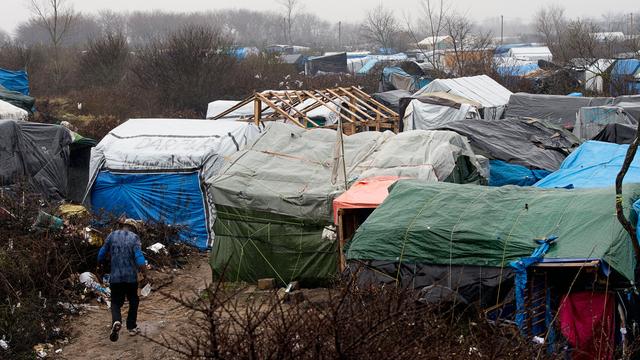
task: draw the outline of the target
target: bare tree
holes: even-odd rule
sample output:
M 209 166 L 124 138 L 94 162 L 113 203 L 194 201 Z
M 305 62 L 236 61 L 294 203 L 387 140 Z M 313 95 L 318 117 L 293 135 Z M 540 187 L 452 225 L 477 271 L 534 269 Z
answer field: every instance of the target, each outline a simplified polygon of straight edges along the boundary
M 409 16 L 405 16 L 407 31 L 412 40 L 415 42 L 425 59 L 435 71 L 441 71 L 441 64 L 436 50 L 439 38 L 444 33 L 446 20 L 448 13 L 449 7 L 445 4 L 444 0 L 435 1 L 429 0 L 420 0 L 421 13 L 420 20 L 418 24 L 417 31 L 415 31 Z M 428 47 L 430 51 L 425 51 L 424 47 L 418 44 L 424 40 L 428 43 Z M 427 38 L 418 37 L 419 33 Z
M 396 36 L 400 30 L 400 27 L 392 10 L 384 8 L 381 4 L 369 11 L 364 22 L 361 27 L 363 36 L 366 40 L 376 44 L 385 50 L 390 48 L 393 46 Z
M 491 43 L 491 32 L 483 33 L 479 31 L 475 31 L 471 20 L 465 16 L 457 13 L 452 13 L 447 16 L 445 22 L 445 34 L 450 37 L 452 45 L 450 60 L 446 65 L 459 76 L 465 76 L 486 73 L 492 65 L 492 52 L 488 50 Z
M 565 16 L 565 9 L 556 5 L 551 5 L 539 9 L 536 14 L 535 17 L 536 30 L 542 35 L 543 40 L 550 49 L 555 59 L 561 62 L 567 62 L 570 58 L 567 48 L 562 44 L 565 44 L 567 33 L 567 28 L 568 22 Z
M 54 70 L 54 81 L 56 86 L 59 86 L 62 74 L 60 59 L 60 47 L 64 40 L 68 35 L 77 16 L 73 8 L 68 4 L 66 0 L 30 0 L 30 8 L 35 21 L 40 26 L 45 29 L 47 33 L 54 52 L 53 60 Z
M 294 19 L 295 21 L 295 16 L 299 6 L 299 0 L 277 0 L 283 6 L 285 11 L 284 26 L 285 42 L 291 45 L 293 44 L 292 39 L 292 30 Z

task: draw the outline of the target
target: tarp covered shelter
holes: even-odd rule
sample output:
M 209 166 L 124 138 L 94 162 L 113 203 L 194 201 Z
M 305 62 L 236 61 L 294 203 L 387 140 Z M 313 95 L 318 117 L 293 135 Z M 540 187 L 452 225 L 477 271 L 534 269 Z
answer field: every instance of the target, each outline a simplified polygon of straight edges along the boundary
M 382 92 L 372 94 L 371 97 L 389 108 L 399 114 L 400 106 L 400 99 L 413 96 L 411 92 L 407 90 L 392 90 L 388 91 Z
M 70 152 L 69 147 L 73 140 L 69 130 L 59 125 L 45 124 L 13 120 L 0 120 L 0 186 L 11 185 L 22 179 L 28 180 L 35 188 L 49 199 L 60 200 L 67 198 L 69 156 Z
M 338 213 L 340 209 L 376 208 L 385 200 L 388 195 L 388 187 L 402 177 L 395 176 L 378 176 L 356 181 L 349 189 L 336 198 L 333 202 L 333 215 L 334 223 L 338 224 Z
M 612 95 L 636 94 L 640 93 L 640 59 L 618 59 L 611 69 L 611 76 L 610 91 Z
M 315 75 L 319 73 L 348 73 L 347 60 L 347 53 L 338 53 L 332 55 L 311 57 L 307 58 L 305 65 L 305 71 L 307 75 Z
M 586 141 L 565 159 L 559 169 L 535 184 L 536 187 L 553 188 L 586 188 L 611 187 L 615 185 L 615 179 L 623 164 L 629 145 L 621 145 L 596 141 Z M 624 180 L 624 184 L 640 183 L 640 157 L 636 156 L 630 166 Z
M 619 104 L 594 107 L 584 107 L 579 110 L 576 123 L 573 132 L 578 138 L 587 140 L 592 139 L 608 125 L 613 124 L 627 125 L 637 127 L 638 119 L 640 119 L 640 103 L 636 102 L 619 102 Z
M 565 158 L 579 143 L 578 139 L 569 132 L 542 121 L 518 119 L 503 119 L 501 120 L 479 120 L 451 122 L 439 128 L 454 131 L 468 138 L 475 153 L 483 156 L 490 160 L 490 169 L 489 184 L 493 186 L 514 185 L 531 185 L 550 172 L 558 169 Z
M 401 100 L 401 118 L 403 127 L 403 131 L 414 130 L 425 130 L 434 129 L 446 125 L 447 123 L 469 119 L 479 119 L 480 115 L 477 109 L 481 107 L 478 103 L 446 93 L 439 92 L 437 93 L 425 93 L 418 96 L 413 96 Z
M 234 281 L 240 280 L 253 282 L 260 278 L 272 277 L 284 284 L 296 279 L 308 284 L 316 284 L 327 280 L 337 272 L 338 246 L 336 236 L 325 228 L 333 223 L 332 201 L 345 190 L 343 171 L 340 160 L 334 162 L 335 150 L 339 149 L 336 130 L 324 129 L 307 130 L 280 123 L 269 123 L 265 131 L 252 146 L 233 155 L 219 175 L 207 181 L 207 188 L 216 206 L 217 216 L 215 227 L 216 238 L 213 247 L 211 262 L 215 274 Z M 480 181 L 481 174 L 473 153 L 464 138 L 452 132 L 415 131 L 396 135 L 390 132 L 364 132 L 344 137 L 344 165 L 347 181 L 376 176 L 405 176 L 417 178 L 423 181 L 450 181 L 463 182 Z
M 27 96 L 30 96 L 29 81 L 28 76 L 25 70 L 9 70 L 0 68 L 0 86 L 1 86 L 10 91 L 15 91 Z
M 115 216 L 125 215 L 133 219 L 163 221 L 183 228 L 180 235 L 181 241 L 204 250 L 212 244 L 213 235 L 214 208 L 203 182 L 216 175 L 225 162 L 225 158 L 239 150 L 257 136 L 260 131 L 253 123 L 220 120 L 216 121 L 181 119 L 132 119 L 113 129 L 92 151 L 89 189 L 91 206 L 96 213 L 101 209 Z
M 29 113 L 25 110 L 14 105 L 6 101 L 0 100 L 0 119 L 5 119 L 26 120 L 28 117 Z
M 482 119 L 500 119 L 512 93 L 507 89 L 486 75 L 477 76 L 448 79 L 436 79 L 426 86 L 417 91 L 413 96 L 436 92 L 445 92 L 471 100 L 478 102 L 482 105 Z
M 508 119 L 503 119 L 496 121 L 484 120 L 460 121 L 447 124 L 439 129 L 454 131 L 468 138 L 475 153 L 491 159 L 501 160 L 535 169 L 556 170 L 565 158 L 578 144 L 578 140 L 570 133 L 545 122 L 536 120 Z
M 510 96 L 505 114 L 505 117 L 525 117 L 546 120 L 554 124 L 569 128 L 573 128 L 576 122 L 578 110 L 583 107 L 589 107 L 606 105 L 611 103 L 612 98 L 603 97 L 599 98 L 589 97 L 579 97 L 559 95 L 549 95 L 521 93 L 517 93 Z
M 592 140 L 620 144 L 629 144 L 635 139 L 637 131 L 637 126 L 633 126 L 621 124 L 613 123 L 605 126 Z
M 34 108 L 35 103 L 35 99 L 31 96 L 25 95 L 17 91 L 10 90 L 0 85 L 0 101 L 4 101 L 27 111 L 32 112 Z
M 613 188 L 589 190 L 543 189 L 532 187 L 490 187 L 441 183 L 428 183 L 412 180 L 400 180 L 391 187 L 389 197 L 368 218 L 358 230 L 348 247 L 346 258 L 351 267 L 365 266 L 364 276 L 369 276 L 380 282 L 394 282 L 407 286 L 426 286 L 435 284 L 433 278 L 440 278 L 442 285 L 456 290 L 458 285 L 455 280 L 451 280 L 455 273 L 480 268 L 480 279 L 474 284 L 476 293 L 485 281 L 496 283 L 498 278 L 509 275 L 509 262 L 530 256 L 539 245 L 533 240 L 557 236 L 558 240 L 548 251 L 542 262 L 558 262 L 598 260 L 606 263 L 613 271 L 629 282 L 634 281 L 635 262 L 632 245 L 628 234 L 619 223 L 613 210 L 615 192 Z M 625 186 L 625 214 L 631 216 L 629 205 L 640 197 L 640 186 Z M 439 276 L 432 274 L 435 270 L 427 266 L 438 266 Z
M 545 46 L 539 46 L 535 47 L 513 47 L 507 52 L 507 56 L 521 60 L 530 61 L 539 61 L 537 60 L 553 61 L 553 56 L 549 48 Z

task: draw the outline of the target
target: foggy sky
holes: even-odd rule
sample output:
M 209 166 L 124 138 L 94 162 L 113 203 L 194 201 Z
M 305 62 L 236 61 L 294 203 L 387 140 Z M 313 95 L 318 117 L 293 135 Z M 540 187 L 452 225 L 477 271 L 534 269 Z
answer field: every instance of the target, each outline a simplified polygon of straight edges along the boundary
M 445 2 L 479 21 L 489 17 L 504 15 L 506 20 L 519 18 L 528 23 L 536 9 L 546 4 L 560 4 L 565 7 L 570 17 L 598 17 L 602 14 L 612 12 L 617 13 L 622 12 L 627 13 L 640 11 L 640 0 L 566 0 L 560 1 L 536 0 L 449 0 Z M 267 10 L 280 11 L 281 7 L 276 0 L 106 0 L 70 0 L 78 11 L 90 13 L 106 8 L 118 11 L 153 10 L 157 9 L 169 11 L 191 12 L 229 8 L 247 8 L 257 10 Z M 394 8 L 399 18 L 409 13 L 415 19 L 418 0 L 301 0 L 305 12 L 314 13 L 327 20 L 355 22 L 361 20 L 368 9 L 374 7 L 380 2 L 387 7 Z M 12 34 L 19 23 L 29 18 L 28 0 L 0 0 L 2 7 L 0 14 L 0 28 Z

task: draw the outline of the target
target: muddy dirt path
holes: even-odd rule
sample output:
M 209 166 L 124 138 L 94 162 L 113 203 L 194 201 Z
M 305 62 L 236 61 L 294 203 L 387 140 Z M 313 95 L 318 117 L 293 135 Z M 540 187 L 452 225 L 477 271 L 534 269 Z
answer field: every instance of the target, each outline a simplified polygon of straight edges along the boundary
M 99 305 L 96 309 L 87 311 L 84 315 L 76 317 L 72 320 L 72 337 L 70 342 L 56 358 L 63 359 L 89 359 L 93 360 L 112 359 L 172 359 L 178 358 L 163 348 L 140 336 L 129 336 L 125 330 L 121 331 L 119 341 L 114 343 L 109 340 L 110 323 L 111 319 L 110 310 L 104 305 Z M 147 298 L 141 298 L 138 314 L 138 325 L 145 336 L 161 341 L 161 334 L 170 335 L 180 334 L 181 330 L 189 326 L 188 312 L 166 297 L 155 290 Z M 175 296 L 191 296 L 205 288 L 205 283 L 211 282 L 211 270 L 207 262 L 208 258 L 206 254 L 194 254 L 189 264 L 183 269 L 174 272 L 173 281 L 160 290 Z M 127 304 L 122 310 L 123 320 L 126 318 Z M 155 273 L 150 276 L 161 278 L 169 276 Z

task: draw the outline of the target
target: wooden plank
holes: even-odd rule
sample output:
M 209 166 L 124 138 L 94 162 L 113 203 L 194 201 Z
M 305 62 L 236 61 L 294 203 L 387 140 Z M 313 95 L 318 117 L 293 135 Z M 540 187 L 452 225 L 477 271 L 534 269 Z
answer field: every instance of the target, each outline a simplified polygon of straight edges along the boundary
M 551 262 L 543 262 L 532 265 L 537 268 L 570 268 L 593 267 L 599 267 L 600 261 L 598 260 L 591 260 L 593 261 L 579 262 L 556 262 L 558 263 Z
M 357 94 L 361 95 L 377 107 L 389 113 L 389 115 L 397 117 L 400 116 L 396 112 L 387 107 L 374 99 L 372 97 L 356 87 L 347 88 Z
M 221 118 L 231 113 L 248 104 L 252 101 L 254 100 L 255 95 L 246 98 L 237 104 L 217 115 L 211 118 L 211 120 L 216 120 Z
M 376 120 L 372 116 L 365 112 L 363 112 L 359 109 L 357 108 L 356 103 L 356 99 L 357 98 L 346 95 L 348 97 L 349 97 L 350 102 L 349 103 L 353 109 L 360 112 L 371 120 Z M 328 92 L 338 98 L 345 96 L 345 95 L 339 95 L 331 90 L 327 89 Z M 351 117 L 355 120 L 355 114 Z
M 325 99 L 339 107 L 339 108 L 344 110 L 350 115 L 358 119 L 362 119 L 359 116 L 354 113 L 349 109 L 344 107 L 338 102 L 331 98 L 325 94 L 322 93 L 317 90 L 314 90 L 316 94 L 323 96 Z M 355 122 L 349 117 L 343 116 L 351 123 Z M 340 114 L 342 115 L 341 111 Z
M 275 98 L 281 101 L 282 101 L 283 105 L 287 106 L 291 109 L 299 114 L 306 121 L 304 122 L 309 122 L 316 127 L 321 127 L 317 123 L 309 118 L 303 113 L 290 104 L 288 103 L 283 99 L 278 96 L 279 95 L 272 94 Z
M 327 104 L 323 101 L 317 98 L 315 95 L 308 91 L 305 91 L 306 94 L 311 98 L 312 98 L 323 105 L 324 105 L 331 111 L 335 113 L 340 117 L 344 119 L 349 122 L 351 122 L 351 120 L 340 111 L 337 110 L 330 107 L 326 106 Z
M 290 120 L 300 127 L 304 128 L 304 125 L 301 123 L 296 119 L 290 116 L 290 115 L 275 104 L 269 99 L 260 94 L 258 95 L 257 95 L 261 100 L 275 111 L 279 113 L 287 119 Z

